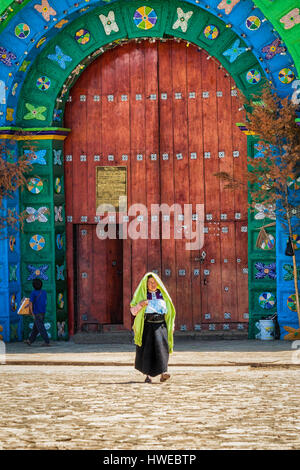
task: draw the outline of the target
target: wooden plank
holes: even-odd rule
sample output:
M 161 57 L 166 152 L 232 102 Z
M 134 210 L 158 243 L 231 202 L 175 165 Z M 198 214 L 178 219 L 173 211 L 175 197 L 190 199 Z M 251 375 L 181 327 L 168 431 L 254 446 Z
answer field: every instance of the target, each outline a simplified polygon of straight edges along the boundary
M 115 111 L 117 120 L 116 131 L 114 134 L 116 149 L 116 161 L 118 165 L 123 165 L 127 167 L 127 178 L 130 178 L 130 166 L 131 162 L 130 157 L 130 95 L 129 60 L 130 54 L 133 45 L 129 44 L 118 49 L 118 53 L 116 56 L 116 62 L 115 66 L 116 74 L 116 89 L 118 92 L 118 99 Z M 122 243 L 123 245 L 123 306 L 123 318 L 122 322 L 126 328 L 131 328 L 131 318 L 129 312 L 129 306 L 131 299 L 131 239 L 124 239 Z M 131 199 L 131 187 L 127 184 L 128 205 Z M 128 155 L 128 160 L 122 160 L 122 155 Z M 127 96 L 127 101 L 122 100 L 122 95 Z
M 132 195 L 131 204 L 142 204 L 146 205 L 146 186 L 145 137 L 145 99 L 146 101 L 145 91 L 144 72 L 145 48 L 144 44 L 139 44 L 131 51 L 130 58 L 130 88 L 131 92 L 130 101 L 130 109 L 131 115 L 130 124 L 131 146 L 131 169 L 130 182 L 132 189 Z M 136 239 L 132 241 L 132 287 L 134 291 L 143 276 L 147 270 L 147 240 L 141 239 Z M 137 160 L 137 155 L 142 155 L 142 160 Z M 141 100 L 136 99 L 136 95 L 141 95 Z M 134 218 L 130 217 L 131 222 Z
M 172 70 L 171 49 L 169 43 L 159 43 L 158 47 L 159 59 L 159 85 L 160 107 L 160 174 L 161 196 L 161 203 L 171 206 L 174 204 L 174 180 L 173 175 L 174 173 L 173 128 L 172 97 L 173 91 L 171 76 Z M 162 248 L 162 278 L 165 284 L 177 310 L 176 295 L 176 272 L 175 253 L 174 226 L 173 216 L 170 216 L 170 232 L 171 236 L 167 239 L 162 238 L 161 244 Z M 166 275 L 166 270 L 170 271 L 170 276 Z M 176 315 L 176 330 L 178 324 Z M 162 95 L 167 99 L 162 99 Z M 162 224 L 163 220 L 161 216 Z
M 200 71 L 201 67 L 201 54 L 195 46 L 190 46 L 187 51 L 187 89 L 188 111 L 188 136 L 189 150 L 188 154 L 189 162 L 190 202 L 193 206 L 193 213 L 196 213 L 196 204 L 204 204 L 204 176 L 203 153 L 203 140 L 202 131 L 203 127 L 202 116 L 202 100 L 201 96 L 202 88 L 201 75 Z M 191 260 L 191 288 L 192 310 L 192 329 L 196 325 L 201 324 L 201 276 L 194 275 L 194 270 L 197 269 L 201 272 L 201 266 L 199 260 L 202 250 L 201 248 L 190 252 Z M 195 220 L 192 224 L 193 233 L 197 229 Z M 203 226 L 200 230 L 203 231 Z
M 90 226 L 92 232 L 90 249 L 91 255 L 92 277 L 91 282 L 93 286 L 91 294 L 92 299 L 91 306 L 92 315 L 95 320 L 102 324 L 105 323 L 110 323 L 110 312 L 108 311 L 109 297 L 110 292 L 107 289 L 108 277 L 107 254 L 108 240 L 102 240 L 97 237 L 95 226 Z
M 188 156 L 187 108 L 186 54 L 187 49 L 185 44 L 172 42 L 172 72 L 173 92 L 172 96 L 173 102 L 173 130 L 174 152 L 174 174 L 175 196 L 175 202 L 181 205 L 183 215 L 184 204 L 189 204 L 189 179 Z M 184 324 L 187 329 L 191 329 L 191 298 L 190 294 L 191 286 L 191 277 L 190 252 L 186 250 L 187 239 L 185 238 L 183 229 L 183 238 L 175 241 L 176 252 L 177 288 L 176 302 L 177 306 L 178 325 L 180 329 Z M 183 226 L 186 222 L 179 222 L 177 217 L 178 226 Z M 185 271 L 185 275 L 180 274 L 181 271 Z
M 69 334 L 73 335 L 75 331 L 74 326 L 74 316 L 75 312 L 74 305 L 74 272 L 75 268 L 74 264 L 73 233 L 73 224 L 66 221 L 66 254 L 67 276 L 67 288 L 68 296 L 67 294 L 68 306 L 68 322 Z M 66 155 L 69 155 L 73 153 L 73 140 L 70 133 L 64 143 L 64 185 L 66 210 L 65 211 L 66 216 L 72 216 L 73 212 L 73 196 L 72 191 L 73 169 L 72 162 L 66 162 Z M 66 127 L 73 128 L 72 118 L 73 114 L 72 109 L 72 104 L 71 102 L 66 105 L 64 118 Z
M 102 125 L 101 104 L 101 58 L 92 63 L 87 70 L 86 84 L 87 90 L 86 88 L 88 116 L 87 137 L 87 153 L 87 189 L 88 211 L 88 223 L 95 223 L 96 211 L 96 201 L 95 197 L 96 187 L 96 166 L 100 164 L 95 160 L 95 156 L 101 154 L 101 140 L 102 134 L 101 129 Z M 98 97 L 100 101 L 97 101 Z
M 233 123 L 232 128 L 233 150 L 240 153 L 238 157 L 233 158 L 233 168 L 234 178 L 245 183 L 245 187 L 234 191 L 234 200 L 235 212 L 241 214 L 240 219 L 236 223 L 236 260 L 242 260 L 236 263 L 237 293 L 237 305 L 236 322 L 246 322 L 245 314 L 248 312 L 248 278 L 247 274 L 243 273 L 243 269 L 248 268 L 248 235 L 247 231 L 248 221 L 248 198 L 246 182 L 247 180 L 247 137 L 235 125 L 236 122 L 244 122 L 245 116 L 244 111 L 241 111 L 241 104 L 236 96 L 232 96 L 231 100 L 232 116 Z M 232 82 L 232 87 L 234 87 L 234 82 Z
M 221 253 L 220 257 L 221 279 L 221 284 L 220 289 L 222 297 L 222 310 L 220 314 L 220 318 L 226 325 L 235 320 L 237 308 L 236 279 L 235 229 L 234 191 L 223 189 L 226 183 L 220 180 L 220 211 L 221 215 L 220 232 L 220 243 Z M 219 63 L 219 68 L 216 69 L 217 81 L 217 116 L 219 151 L 224 153 L 219 154 L 219 171 L 228 173 L 231 177 L 233 174 L 232 124 L 231 103 L 231 82 L 225 71 Z M 225 219 L 223 223 L 221 219 Z
M 77 247 L 78 261 L 77 277 L 78 295 L 77 301 L 78 323 L 79 331 L 81 331 L 82 325 L 85 321 L 91 321 L 91 294 L 90 296 L 91 287 L 92 273 L 90 263 L 90 250 L 92 239 L 92 232 L 89 225 L 78 225 L 77 239 L 78 243 Z
M 145 94 L 148 98 L 145 103 L 146 109 L 145 108 L 146 126 L 145 130 L 146 148 L 146 169 L 147 175 L 146 188 L 148 215 L 148 264 L 147 271 L 157 270 L 160 277 L 161 275 L 161 243 L 160 239 L 151 239 L 151 227 L 152 221 L 151 204 L 160 204 L 160 172 L 159 149 L 159 106 L 158 73 L 158 50 L 156 42 L 153 44 L 149 43 L 145 49 Z M 159 218 L 156 225 L 159 231 Z
M 203 112 L 203 121 L 204 125 L 203 129 L 205 181 L 205 203 L 206 225 L 209 226 L 209 234 L 205 234 L 205 240 L 204 249 L 206 253 L 206 260 L 205 264 L 210 271 L 209 280 L 204 292 L 203 303 L 203 314 L 207 313 L 211 313 L 213 323 L 222 321 L 222 296 L 220 290 L 221 281 L 219 221 L 220 221 L 220 187 L 219 180 L 213 175 L 219 171 L 218 142 L 216 137 L 217 129 L 217 115 L 216 80 L 217 66 L 215 61 L 207 59 L 208 55 L 203 52 L 201 56 L 202 88 L 202 93 L 209 93 L 209 98 L 202 94 Z M 212 217 L 211 222 L 207 223 L 208 217 Z M 206 158 L 209 154 L 211 158 Z M 214 263 L 210 263 L 213 258 Z

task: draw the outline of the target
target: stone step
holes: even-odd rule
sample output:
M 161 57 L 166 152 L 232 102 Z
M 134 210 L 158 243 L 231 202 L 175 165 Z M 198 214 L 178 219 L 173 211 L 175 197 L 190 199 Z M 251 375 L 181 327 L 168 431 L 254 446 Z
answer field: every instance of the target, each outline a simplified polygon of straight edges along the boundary
M 71 338 L 74 343 L 81 344 L 132 344 L 134 336 L 132 331 L 127 330 L 119 331 L 87 332 L 80 332 L 75 334 Z M 222 340 L 237 340 L 248 339 L 248 335 L 247 331 L 239 331 L 235 330 L 229 331 L 186 331 L 185 332 L 177 331 L 174 334 L 174 342 L 188 340 L 205 341 L 209 340 L 213 341 Z

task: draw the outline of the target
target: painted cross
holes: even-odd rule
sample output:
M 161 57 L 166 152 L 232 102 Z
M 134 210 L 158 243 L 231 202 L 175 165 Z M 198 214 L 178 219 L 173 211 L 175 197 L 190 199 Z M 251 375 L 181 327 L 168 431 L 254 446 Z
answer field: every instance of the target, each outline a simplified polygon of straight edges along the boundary
M 187 31 L 188 27 L 188 22 L 192 15 L 193 15 L 193 11 L 189 11 L 185 13 L 181 8 L 177 8 L 177 15 L 178 17 L 174 24 L 173 23 L 172 29 L 176 29 L 181 28 L 181 29 L 184 33 Z
M 56 265 L 57 273 L 57 280 L 65 280 L 64 275 L 64 265 L 58 266 L 60 265 Z
M 59 150 L 53 149 L 54 157 L 54 165 L 60 165 L 61 167 L 62 163 L 61 158 L 62 151 L 61 149 Z
M 38 267 L 33 265 L 27 265 L 27 268 L 30 274 L 29 275 L 27 279 L 28 280 L 32 280 L 38 278 L 39 278 L 46 281 L 48 280 L 48 275 L 44 272 L 47 271 L 49 267 L 49 265 L 42 265 Z
M 31 223 L 37 221 L 44 223 L 48 222 L 48 218 L 44 215 L 47 214 L 49 214 L 49 210 L 48 208 L 43 206 L 38 209 L 36 209 L 32 207 L 27 207 L 26 210 L 27 214 L 29 214 L 26 220 L 27 223 Z
M 63 53 L 62 49 L 57 45 L 56 44 L 55 50 L 55 54 L 50 54 L 46 57 L 51 60 L 57 62 L 60 67 L 64 70 L 66 69 L 66 63 L 68 62 L 72 62 L 72 58 L 69 56 Z
M 62 212 L 63 206 L 58 206 L 60 207 L 55 206 L 54 208 L 55 212 L 55 222 L 63 222 Z

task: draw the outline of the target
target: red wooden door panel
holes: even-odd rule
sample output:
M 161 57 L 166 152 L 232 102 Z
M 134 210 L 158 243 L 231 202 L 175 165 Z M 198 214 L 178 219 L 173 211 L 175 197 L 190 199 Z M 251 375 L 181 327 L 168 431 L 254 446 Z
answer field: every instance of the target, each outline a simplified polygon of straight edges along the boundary
M 90 283 L 79 277 L 79 316 L 89 309 L 91 317 L 102 323 L 123 323 L 128 329 L 132 322 L 128 307 L 132 295 L 144 272 L 155 269 L 166 284 L 177 310 L 176 328 L 190 330 L 201 324 L 202 329 L 224 329 L 247 321 L 247 190 L 226 191 L 223 184 L 214 174 L 222 170 L 238 178 L 244 178 L 246 166 L 246 138 L 234 124 L 242 119 L 237 99 L 232 91 L 234 84 L 226 72 L 215 59 L 209 59 L 205 51 L 174 41 L 152 43 L 144 41 L 140 43 L 131 42 L 106 52 L 87 68 L 72 90 L 72 101 L 67 104 L 65 125 L 73 130 L 66 142 L 66 154 L 73 155 L 65 163 L 66 214 L 72 217 L 72 224 L 84 224 L 89 242 L 83 241 L 77 247 L 80 271 L 87 272 Z M 96 207 L 96 166 L 127 166 L 127 187 L 128 209 L 134 204 L 143 204 L 149 213 L 130 213 L 129 223 L 139 214 L 148 220 L 148 239 L 111 240 L 110 244 L 97 239 L 95 227 Z M 184 204 L 192 204 L 192 213 L 196 214 L 196 204 L 204 204 L 204 246 L 194 251 L 186 251 L 186 243 L 192 241 L 185 237 L 174 240 L 174 219 L 172 213 L 170 220 L 170 240 L 160 234 L 159 239 L 151 239 L 151 204 L 164 204 L 180 204 L 184 213 Z M 73 232 L 71 222 L 67 228 L 69 300 L 72 313 L 73 277 Z M 87 299 L 87 285 L 93 290 L 92 301 Z M 176 219 L 176 225 L 186 226 L 186 221 Z M 161 213 L 158 222 L 161 230 L 164 217 Z M 200 262 L 203 251 L 206 257 Z M 196 220 L 191 227 L 196 229 Z
M 78 326 L 80 331 L 83 325 L 122 324 L 123 302 L 123 292 L 122 288 L 123 278 L 122 240 L 116 239 L 111 239 L 101 240 L 97 237 L 95 225 L 78 225 L 78 231 L 77 236 L 78 244 L 77 248 L 78 258 L 77 284 L 78 288 Z

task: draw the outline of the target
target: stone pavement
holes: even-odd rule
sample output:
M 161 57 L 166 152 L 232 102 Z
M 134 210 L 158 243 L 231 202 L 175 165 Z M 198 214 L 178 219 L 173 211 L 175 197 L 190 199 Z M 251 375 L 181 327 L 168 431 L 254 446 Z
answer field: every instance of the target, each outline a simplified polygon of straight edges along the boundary
M 174 351 L 169 360 L 170 366 L 181 366 L 252 365 L 293 365 L 293 355 L 292 342 L 288 341 L 233 340 L 203 341 L 179 338 L 175 338 L 174 345 Z M 52 342 L 52 348 L 41 347 L 41 343 L 37 342 L 30 347 L 22 343 L 10 343 L 6 345 L 6 363 L 13 365 L 21 364 L 76 365 L 125 365 L 130 366 L 134 363 L 135 347 L 134 343 L 122 344 L 78 344 L 71 340 L 67 342 Z
M 0 365 L 0 449 L 48 449 L 71 450 L 79 449 L 118 450 L 141 450 L 250 449 L 300 449 L 300 418 L 299 414 L 300 374 L 299 360 L 293 361 L 291 343 L 280 341 L 176 341 L 174 353 L 170 359 L 171 380 L 161 384 L 157 376 L 151 385 L 144 383 L 144 376 L 134 369 L 134 344 L 92 344 L 55 343 L 51 351 L 36 344 L 31 347 L 21 344 L 7 344 L 6 365 Z

